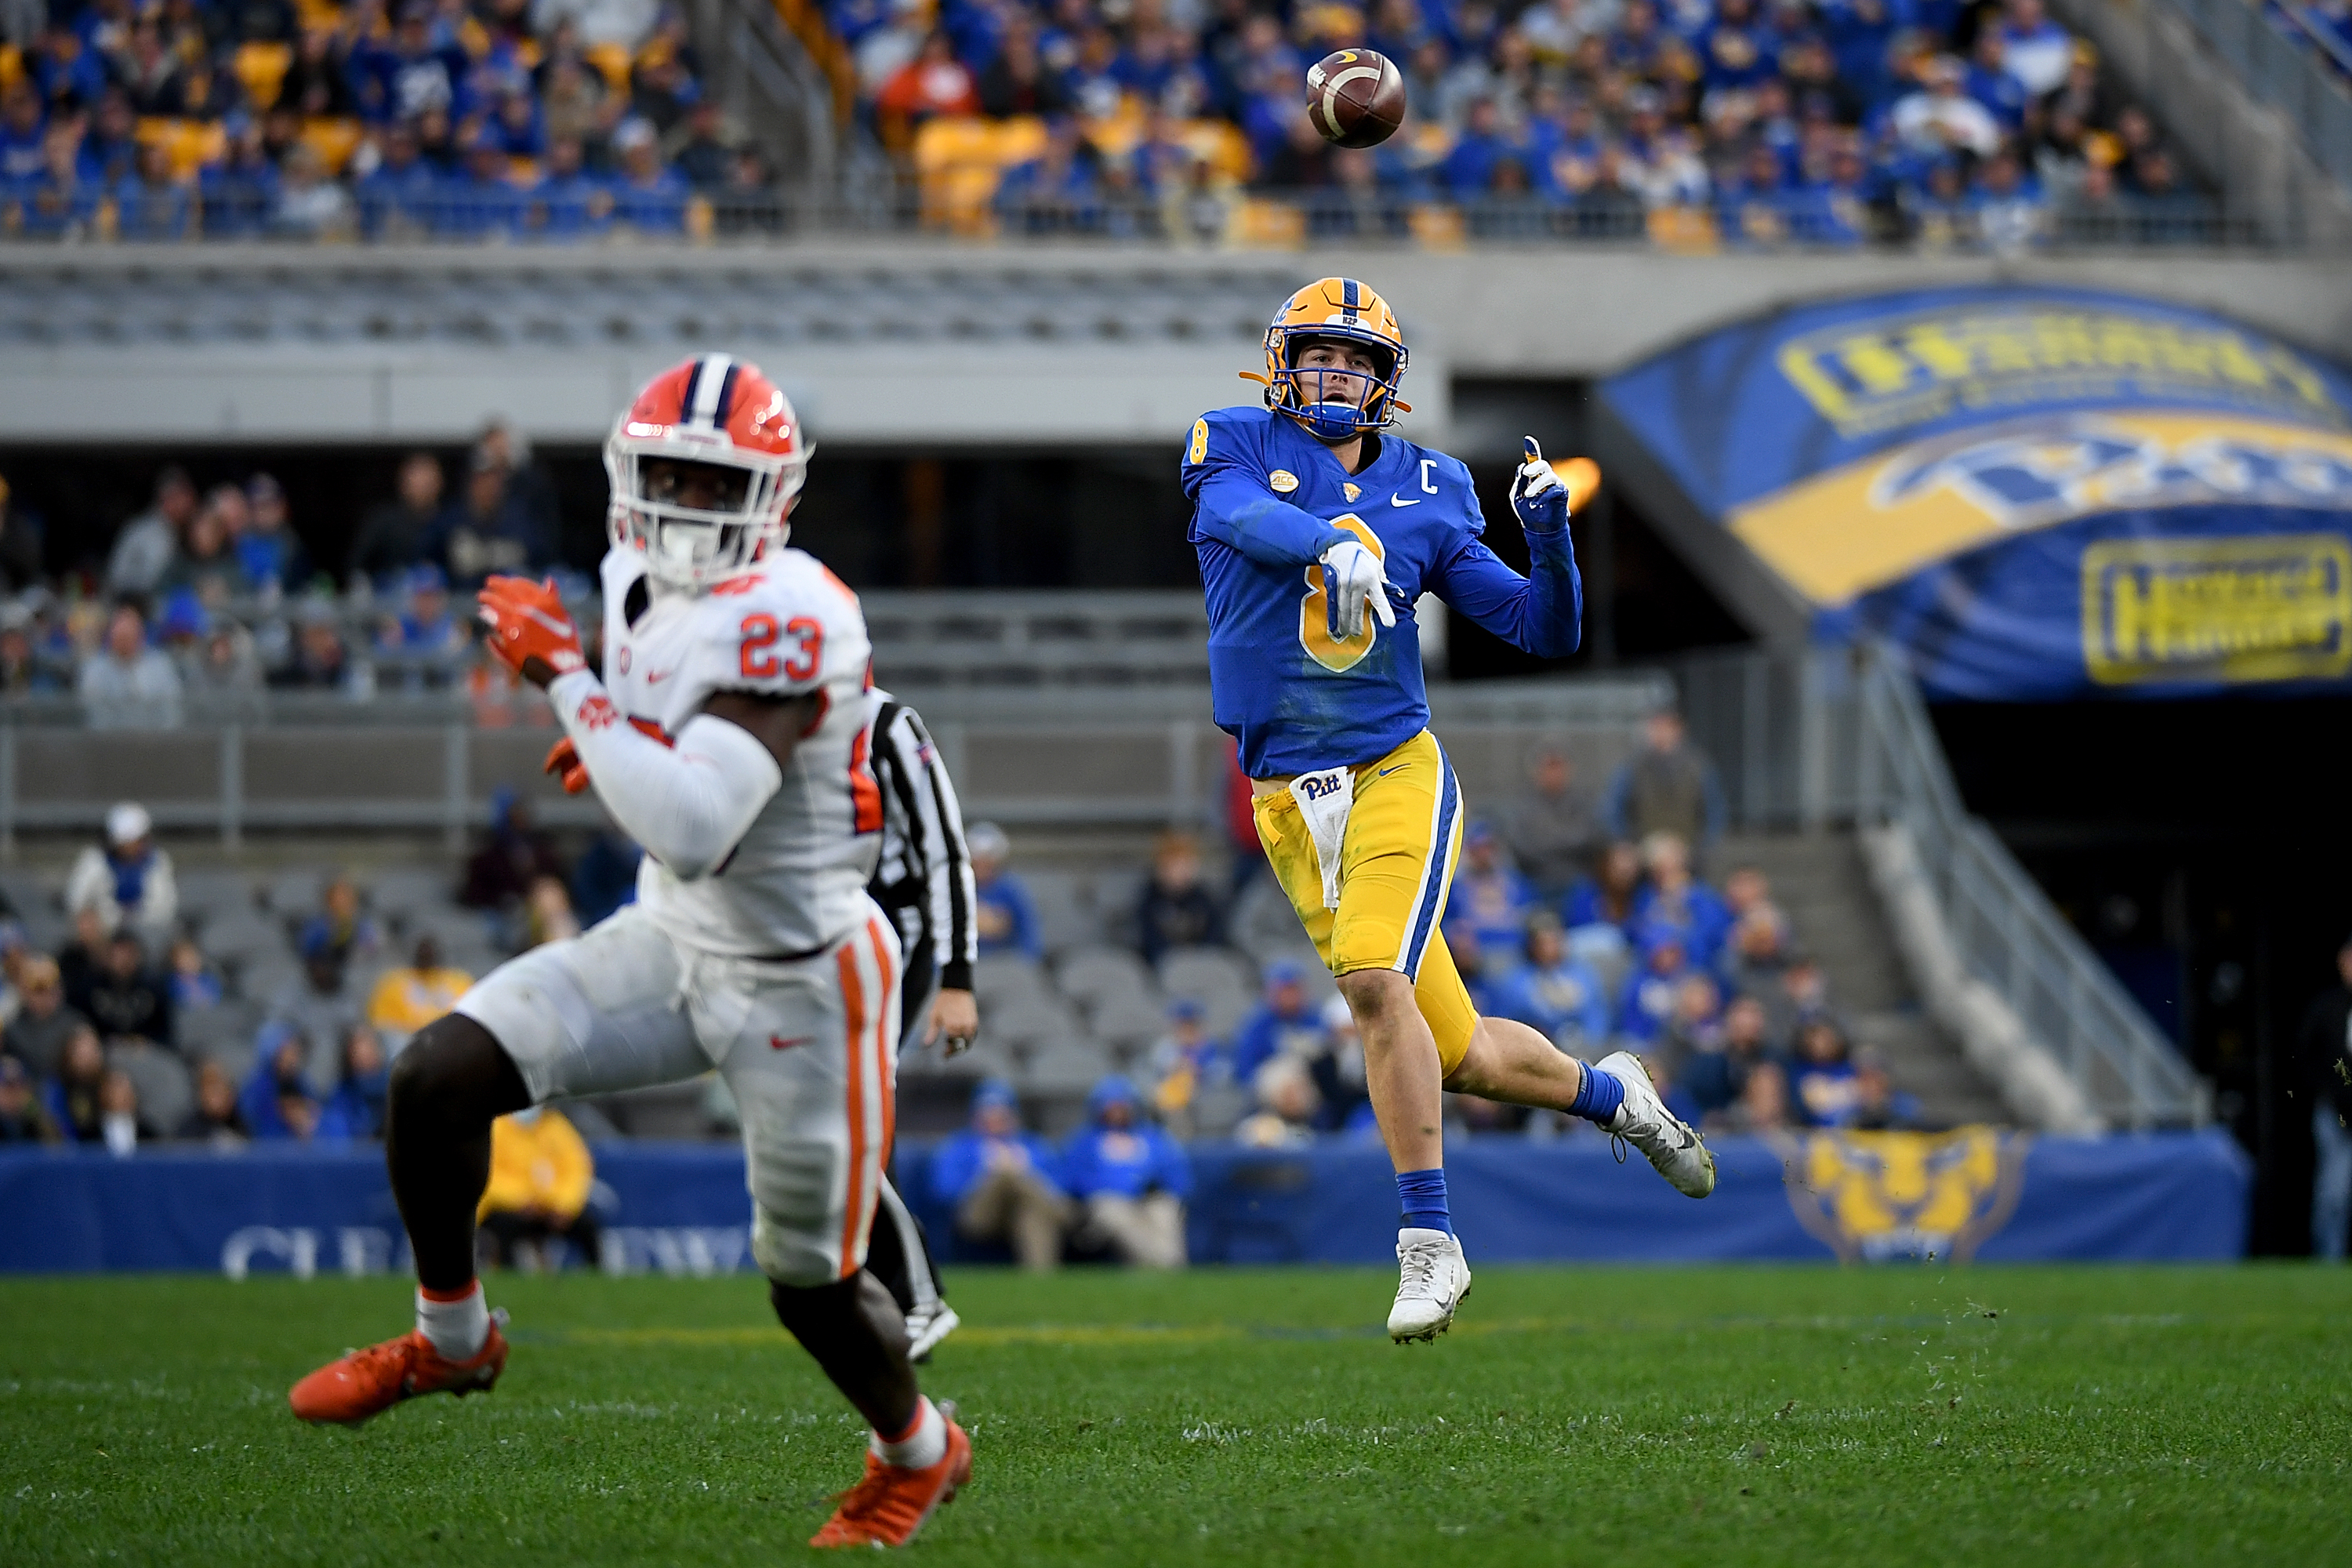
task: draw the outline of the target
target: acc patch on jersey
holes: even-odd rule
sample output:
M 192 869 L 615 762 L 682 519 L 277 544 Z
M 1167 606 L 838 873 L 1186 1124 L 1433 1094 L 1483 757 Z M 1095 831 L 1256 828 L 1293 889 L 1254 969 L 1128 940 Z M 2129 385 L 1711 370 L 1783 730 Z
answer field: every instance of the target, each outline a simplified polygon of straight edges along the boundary
M 1271 489 L 1278 493 L 1287 493 L 1297 490 L 1300 482 L 1297 476 L 1285 469 L 1276 468 L 1269 474 L 1268 482 Z

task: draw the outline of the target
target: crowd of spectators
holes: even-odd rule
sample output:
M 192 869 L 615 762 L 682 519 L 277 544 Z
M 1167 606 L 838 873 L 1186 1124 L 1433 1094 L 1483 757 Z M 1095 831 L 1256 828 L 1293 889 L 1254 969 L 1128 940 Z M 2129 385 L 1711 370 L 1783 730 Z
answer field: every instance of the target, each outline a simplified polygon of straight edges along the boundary
M 1659 212 L 1696 221 L 1671 233 L 1732 243 L 1918 241 L 2021 247 L 2047 237 L 2061 213 L 2080 230 L 2137 218 L 2137 237 L 2168 237 L 2205 207 L 2145 110 L 2121 98 L 2093 45 L 2055 23 L 2041 0 L 1395 0 L 1269 6 L 1250 0 L 945 1 L 937 10 L 885 0 L 831 0 L 833 26 L 854 47 L 868 114 L 886 138 L 929 119 L 1035 114 L 1049 122 L 1043 146 L 1005 171 L 996 196 L 1000 223 L 1014 231 L 1216 230 L 1234 182 L 1192 128 L 1222 121 L 1246 138 L 1249 188 L 1306 199 L 1312 235 L 1413 235 L 1415 206 L 1465 203 L 1470 233 L 1640 235 Z M 1334 150 L 1307 122 L 1301 87 L 1306 66 L 1331 49 L 1364 43 L 1388 55 L 1404 74 L 1412 111 L 1405 131 L 1373 151 Z
M 1580 786 L 1564 750 L 1541 751 L 1526 790 L 1496 818 L 1469 825 L 1443 923 L 1444 937 L 1481 1014 L 1529 1025 L 1564 1051 L 1591 1061 L 1621 1047 L 1638 1051 L 1679 1112 L 1711 1130 L 1766 1131 L 1804 1127 L 1884 1129 L 1918 1125 L 1921 1111 L 1833 1007 L 1821 965 L 1802 950 L 1763 872 L 1749 865 L 1712 869 L 1726 816 L 1717 772 L 1670 710 L 1648 720 L 1643 744 L 1596 794 Z M 1179 1136 L 1226 1136 L 1266 1146 L 1375 1132 L 1360 1038 L 1349 1011 L 1311 954 L 1273 954 L 1257 966 L 1258 995 L 1222 1026 L 1171 966 L 1190 962 L 1228 970 L 1238 901 L 1213 885 L 1189 835 L 1162 835 L 1123 929 L 1137 953 L 1168 983 L 1153 1037 L 1113 1055 L 1147 1087 L 1142 1102 Z M 981 823 L 971 829 L 982 965 L 1015 977 L 1044 956 L 1040 914 L 1000 828 Z M 1051 1203 L 1054 1166 L 1034 1162 L 1029 1173 L 992 1187 L 986 1225 L 967 1217 L 963 1228 L 1016 1241 L 1024 1223 L 1061 1234 L 1073 1214 Z M 1062 960 L 1063 984 L 1093 1012 L 1098 1037 L 1134 1039 L 1134 1022 L 1112 1007 L 1118 970 L 1098 949 Z M 1553 1135 L 1575 1130 L 1570 1120 L 1453 1095 L 1448 1117 L 1465 1129 Z M 982 974 L 982 1032 L 1034 1030 L 1023 990 Z M 1242 889 L 1267 879 L 1239 830 L 1234 846 Z M 1013 1014 L 990 1005 L 994 984 Z M 980 1107 L 1003 1121 L 1007 1100 Z
M 702 200 L 765 197 L 772 175 L 761 153 L 741 144 L 701 86 L 702 68 L 680 13 L 651 0 L 50 0 L 47 17 L 0 51 L 0 233 L 36 237 L 546 237 L 572 240 L 616 232 L 684 234 Z
M 364 512 L 343 561 L 312 562 L 294 526 L 284 489 L 268 471 L 202 489 L 176 465 L 161 472 L 149 507 L 119 530 L 101 568 L 51 575 L 44 568 L 43 521 L 12 506 L 5 479 L 0 491 L 0 696 L 75 695 L 95 729 L 171 729 L 192 718 L 227 722 L 257 714 L 268 690 L 364 699 L 384 692 L 464 690 L 488 704 L 507 700 L 512 686 L 478 652 L 467 612 L 471 590 L 492 572 L 539 573 L 558 565 L 553 487 L 518 437 L 493 423 L 462 458 L 463 481 L 450 487 L 442 458 L 419 450 L 401 462 L 395 494 Z
M 614 868 L 634 871 L 636 852 L 607 836 L 569 865 L 516 803 L 504 799 L 498 821 L 456 879 L 426 868 L 395 889 L 384 872 L 373 891 L 356 875 L 327 875 L 299 905 L 236 873 L 180 874 L 141 805 L 122 802 L 109 812 L 103 843 L 86 847 L 53 895 L 18 879 L 0 919 L 0 1141 L 84 1144 L 128 1154 L 145 1142 L 181 1142 L 227 1148 L 268 1142 L 346 1142 L 382 1136 L 390 1060 L 418 1028 L 446 1013 L 477 975 L 504 954 L 572 932 L 634 894 Z M 503 1218 L 487 1229 L 501 1258 L 524 1259 L 558 1238 L 593 1257 L 593 1215 L 582 1231 L 568 1163 L 553 1162 L 562 1180 L 546 1193 L 531 1191 L 532 1173 L 551 1161 L 544 1152 L 510 1160 L 512 1179 L 490 1194 Z M 533 1148 L 562 1142 L 564 1131 L 530 1124 L 500 1135 Z M 64 939 L 44 948 L 31 931 L 60 922 Z
M 2067 219 L 2069 232 L 2151 239 L 2189 233 L 2207 209 L 2143 110 L 2123 100 L 2091 45 L 2051 20 L 2041 0 L 827 0 L 824 15 L 857 82 L 859 121 L 906 159 L 929 121 L 1038 117 L 1046 129 L 1000 170 L 994 205 L 1007 231 L 1225 235 L 1242 189 L 1305 197 L 1312 234 L 1415 236 L 1418 208 L 1465 204 L 1471 233 L 1637 235 L 1667 211 L 1732 244 L 1894 240 L 2027 247 Z M 233 6 L 199 0 L 57 0 L 47 23 L 0 53 L 0 227 L 28 236 L 384 236 L 587 237 L 613 231 L 667 234 L 745 220 L 775 195 L 772 172 L 708 97 L 686 20 L 652 0 L 275 0 Z M 1406 131 L 1376 151 L 1335 151 L 1307 125 L 1301 97 L 1306 65 L 1350 44 L 1383 50 L 1404 72 L 1413 113 Z M 2321 0 L 2312 26 L 2331 37 L 2346 26 L 2343 0 Z M 1237 155 L 1223 156 L 1203 127 L 1237 132 Z

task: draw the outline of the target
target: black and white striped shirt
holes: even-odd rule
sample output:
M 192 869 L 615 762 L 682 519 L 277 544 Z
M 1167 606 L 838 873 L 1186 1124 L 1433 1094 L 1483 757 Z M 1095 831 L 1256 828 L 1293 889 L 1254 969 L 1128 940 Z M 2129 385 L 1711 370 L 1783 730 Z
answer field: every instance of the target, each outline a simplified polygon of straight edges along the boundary
M 898 924 L 906 943 L 910 990 L 928 971 L 942 988 L 970 990 L 978 937 L 972 918 L 974 886 L 958 798 L 938 751 L 915 709 L 887 697 L 875 722 L 871 762 L 885 801 L 881 857 L 868 891 Z

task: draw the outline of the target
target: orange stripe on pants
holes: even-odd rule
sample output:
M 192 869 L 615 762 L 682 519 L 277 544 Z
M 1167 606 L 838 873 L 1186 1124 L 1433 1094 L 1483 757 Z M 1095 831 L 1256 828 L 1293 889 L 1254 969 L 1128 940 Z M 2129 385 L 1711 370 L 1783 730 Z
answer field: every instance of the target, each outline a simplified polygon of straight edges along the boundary
M 878 921 L 869 921 L 868 931 L 873 942 L 880 981 L 879 1003 L 875 1011 L 875 1060 L 882 1108 L 882 1126 L 879 1150 L 886 1152 L 892 1148 L 895 1133 L 895 1075 L 891 1068 L 888 1032 L 889 1018 L 896 1010 L 891 997 L 896 973 L 886 938 Z
M 863 1169 L 866 1152 L 865 1113 L 862 1083 L 864 1068 L 865 996 L 856 954 L 856 942 L 845 942 L 836 955 L 846 1015 L 846 1108 L 849 1139 L 848 1195 L 841 1237 L 841 1278 L 849 1278 L 859 1267 L 855 1244 L 864 1203 Z

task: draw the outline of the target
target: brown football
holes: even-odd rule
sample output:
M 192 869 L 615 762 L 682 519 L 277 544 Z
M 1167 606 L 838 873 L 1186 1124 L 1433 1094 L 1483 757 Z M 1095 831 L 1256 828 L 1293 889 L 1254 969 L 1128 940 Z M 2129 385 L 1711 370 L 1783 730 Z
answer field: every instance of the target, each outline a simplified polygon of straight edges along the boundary
M 1406 90 L 1398 68 L 1385 56 L 1369 49 L 1352 48 L 1335 51 L 1309 68 L 1306 78 L 1306 100 L 1309 119 L 1319 134 L 1335 145 L 1356 150 L 1381 143 L 1400 127 L 1407 109 Z

